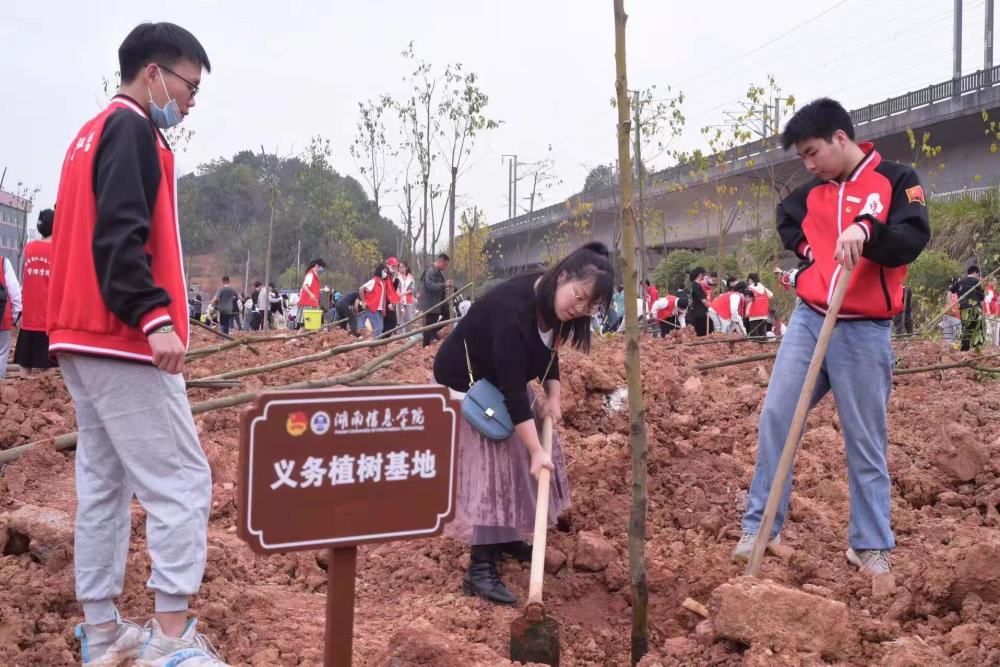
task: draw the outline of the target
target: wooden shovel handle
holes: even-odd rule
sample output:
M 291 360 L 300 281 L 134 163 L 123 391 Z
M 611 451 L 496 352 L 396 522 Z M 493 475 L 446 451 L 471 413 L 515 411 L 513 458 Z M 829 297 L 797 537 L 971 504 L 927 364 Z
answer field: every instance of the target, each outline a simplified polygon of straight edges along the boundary
M 841 271 L 810 362 L 783 449 L 769 493 L 752 552 L 748 561 L 744 574 L 756 577 L 759 573 L 785 483 L 791 467 L 804 424 L 808 414 L 813 393 L 849 282 L 852 270 L 844 268 Z
M 530 575 L 529 585 L 528 604 L 542 604 L 542 593 L 547 531 L 548 525 L 548 514 L 550 483 L 551 472 L 547 468 L 543 468 L 539 471 Z M 551 457 L 552 452 L 553 422 L 551 416 L 546 416 L 543 421 L 541 432 L 541 442 L 543 450 Z

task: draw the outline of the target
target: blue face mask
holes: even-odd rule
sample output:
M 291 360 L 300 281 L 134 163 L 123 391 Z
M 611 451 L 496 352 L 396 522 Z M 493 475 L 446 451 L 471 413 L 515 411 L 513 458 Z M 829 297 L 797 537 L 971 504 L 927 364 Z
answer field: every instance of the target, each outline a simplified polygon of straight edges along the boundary
M 156 126 L 161 129 L 168 129 L 180 123 L 183 118 L 178 105 L 176 99 L 170 98 L 162 76 L 162 72 L 159 73 L 163 87 L 169 99 L 165 106 L 161 108 L 155 103 L 150 90 L 150 116 Z

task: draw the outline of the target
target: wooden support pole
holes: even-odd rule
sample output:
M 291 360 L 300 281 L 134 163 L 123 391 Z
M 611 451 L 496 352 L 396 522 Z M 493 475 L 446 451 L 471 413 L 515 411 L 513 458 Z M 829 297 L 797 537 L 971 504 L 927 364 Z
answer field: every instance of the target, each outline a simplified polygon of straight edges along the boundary
M 418 341 L 409 342 L 374 359 L 355 371 L 325 379 L 307 381 L 276 387 L 264 387 L 259 391 L 275 391 L 297 389 L 314 389 L 348 384 L 365 378 L 378 371 L 393 359 L 414 346 Z M 218 409 L 233 407 L 250 402 L 256 398 L 259 392 L 246 392 L 234 395 L 191 404 L 191 413 L 195 415 Z M 40 440 L 0 451 L 0 464 L 10 463 L 29 450 L 46 444 L 50 440 Z M 55 437 L 51 440 L 56 451 L 63 451 L 74 449 L 77 443 L 78 434 L 74 432 Z
M 270 364 L 256 367 L 235 370 L 208 377 L 202 379 L 232 379 L 269 372 L 307 363 L 323 360 L 336 355 L 359 349 L 383 346 L 412 336 L 417 333 L 442 327 L 457 321 L 460 318 L 453 318 L 384 339 L 375 339 L 340 345 L 320 352 L 284 360 Z

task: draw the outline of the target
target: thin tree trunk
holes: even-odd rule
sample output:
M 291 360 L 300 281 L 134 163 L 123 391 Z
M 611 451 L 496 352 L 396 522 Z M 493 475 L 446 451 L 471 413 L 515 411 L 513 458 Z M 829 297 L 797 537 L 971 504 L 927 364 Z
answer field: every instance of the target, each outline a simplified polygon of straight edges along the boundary
M 616 83 L 618 122 L 617 135 L 619 159 L 625 270 L 626 371 L 630 417 L 630 443 L 632 471 L 632 502 L 629 524 L 629 565 L 632 600 L 631 663 L 635 666 L 648 651 L 649 638 L 648 621 L 648 589 L 644 548 L 646 536 L 647 492 L 647 451 L 640 367 L 639 330 L 636 303 L 637 277 L 635 247 L 635 213 L 632 189 L 632 165 L 629 153 L 630 126 L 626 60 L 626 15 L 623 0 L 613 0 L 615 25 Z
M 270 214 L 268 232 L 268 239 L 265 262 L 265 277 L 261 292 L 258 301 L 263 301 L 265 305 L 259 306 L 262 310 L 261 329 L 265 331 L 268 329 L 268 316 L 270 309 L 270 277 L 273 236 L 274 220 L 276 200 L 276 187 L 272 185 L 270 208 Z
M 450 256 L 454 256 L 455 222 L 456 213 L 455 209 L 457 180 L 457 175 L 458 167 L 453 165 L 451 168 L 451 184 L 449 196 L 449 239 L 448 252 Z
M 637 232 L 639 248 L 639 277 L 643 287 L 648 275 L 648 258 L 646 252 L 644 202 L 644 188 L 645 174 L 641 159 L 641 112 L 639 104 L 635 104 L 633 117 L 634 129 L 634 144 L 636 173 L 638 188 L 638 209 Z M 648 311 L 644 293 L 643 296 L 643 316 Z

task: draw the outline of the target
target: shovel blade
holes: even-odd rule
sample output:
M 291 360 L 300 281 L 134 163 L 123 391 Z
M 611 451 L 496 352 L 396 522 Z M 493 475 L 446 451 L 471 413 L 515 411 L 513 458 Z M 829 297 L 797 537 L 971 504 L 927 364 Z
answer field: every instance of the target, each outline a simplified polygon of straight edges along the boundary
M 511 627 L 510 650 L 510 659 L 524 663 L 533 662 L 558 667 L 560 656 L 559 625 L 552 617 L 546 614 L 539 621 L 533 622 L 522 616 L 515 619 Z

